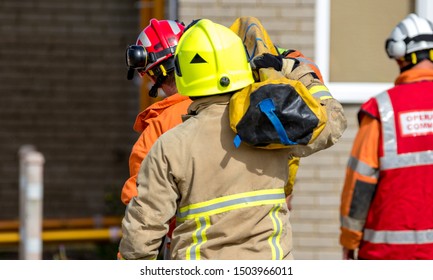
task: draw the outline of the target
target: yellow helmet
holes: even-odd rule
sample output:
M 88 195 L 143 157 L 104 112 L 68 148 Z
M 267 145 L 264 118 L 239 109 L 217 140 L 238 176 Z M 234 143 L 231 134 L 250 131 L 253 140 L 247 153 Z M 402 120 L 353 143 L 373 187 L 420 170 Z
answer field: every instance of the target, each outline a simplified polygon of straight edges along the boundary
M 254 82 L 250 64 L 248 63 L 245 49 L 241 40 L 235 33 L 228 28 L 206 19 L 201 19 L 189 28 L 185 32 L 180 39 L 175 54 L 175 73 L 176 85 L 180 94 L 188 96 L 204 96 L 215 95 L 235 91 L 246 87 Z

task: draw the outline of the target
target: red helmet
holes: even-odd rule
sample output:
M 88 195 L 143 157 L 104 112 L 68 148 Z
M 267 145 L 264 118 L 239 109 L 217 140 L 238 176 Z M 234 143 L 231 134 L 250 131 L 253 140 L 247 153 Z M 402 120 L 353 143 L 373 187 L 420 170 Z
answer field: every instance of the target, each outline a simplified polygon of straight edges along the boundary
M 126 63 L 132 73 L 134 69 L 138 71 L 140 76 L 147 74 L 155 81 L 161 75 L 166 76 L 168 72 L 174 70 L 174 55 L 176 47 L 185 27 L 182 23 L 172 20 L 161 20 L 151 19 L 149 24 L 139 35 L 135 45 L 128 46 L 126 53 Z

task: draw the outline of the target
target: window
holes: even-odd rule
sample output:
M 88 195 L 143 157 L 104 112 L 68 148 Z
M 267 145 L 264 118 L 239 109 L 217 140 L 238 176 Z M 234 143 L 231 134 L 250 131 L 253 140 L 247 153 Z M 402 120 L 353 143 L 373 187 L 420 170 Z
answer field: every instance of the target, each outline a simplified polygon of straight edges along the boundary
M 325 80 L 332 94 L 342 103 L 360 103 L 388 88 L 392 87 L 394 80 L 398 74 L 398 68 L 393 60 L 388 59 L 384 47 L 386 39 L 395 25 L 411 12 L 415 12 L 421 16 L 433 19 L 433 1 L 425 0 L 383 0 L 379 1 L 371 0 L 356 1 L 338 0 L 316 0 L 316 34 L 315 59 L 321 70 Z

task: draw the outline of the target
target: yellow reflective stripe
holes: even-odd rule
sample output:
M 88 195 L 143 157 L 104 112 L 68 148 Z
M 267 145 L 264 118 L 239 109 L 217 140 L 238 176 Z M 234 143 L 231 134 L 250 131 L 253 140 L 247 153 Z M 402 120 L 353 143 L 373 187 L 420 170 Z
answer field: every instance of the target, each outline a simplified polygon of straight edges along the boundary
M 200 249 L 203 244 L 207 241 L 206 231 L 210 226 L 210 218 L 208 217 L 201 217 L 195 219 L 197 229 L 193 232 L 192 237 L 193 243 L 187 248 L 186 253 L 186 260 L 200 260 L 201 256 L 200 253 Z
M 319 86 L 314 86 L 309 89 L 309 92 L 314 96 L 322 100 L 326 99 L 333 98 L 327 87 L 323 85 L 317 85 Z
M 275 205 L 272 209 L 269 215 L 273 224 L 274 230 L 274 231 L 270 237 L 268 238 L 268 242 L 271 248 L 272 256 L 272 260 L 281 260 L 283 257 L 283 251 L 280 244 L 280 241 L 283 228 L 283 224 L 281 220 L 278 215 L 278 213 L 281 208 L 281 204 L 279 205 Z
M 231 195 L 218 198 L 207 201 L 189 205 L 180 208 L 177 217 L 177 221 L 184 221 L 190 219 L 194 219 L 199 217 L 208 216 L 233 210 L 260 205 L 279 204 L 285 202 L 284 188 L 277 189 L 270 189 L 248 192 Z

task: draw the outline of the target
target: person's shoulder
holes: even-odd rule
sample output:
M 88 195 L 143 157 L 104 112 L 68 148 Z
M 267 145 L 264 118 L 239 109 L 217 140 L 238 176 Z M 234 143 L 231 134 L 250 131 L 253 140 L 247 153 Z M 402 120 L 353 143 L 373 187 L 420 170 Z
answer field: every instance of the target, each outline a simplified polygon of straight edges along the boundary
M 151 150 L 158 150 L 163 153 L 169 157 L 181 154 L 189 153 L 189 147 L 196 130 L 197 130 L 194 124 L 194 119 L 192 118 L 186 121 L 181 123 L 174 127 L 168 130 L 161 135 L 159 137 L 152 146 Z M 159 153 L 155 151 L 151 153 Z
M 377 119 L 380 119 L 380 116 L 377 101 L 376 97 L 371 97 L 371 98 L 362 104 L 358 113 L 358 120 L 360 124 L 362 118 L 366 116 Z
M 164 136 L 164 138 L 168 138 L 171 137 L 170 140 L 163 140 L 166 141 L 173 141 L 177 138 L 181 139 L 186 138 L 195 130 L 195 122 L 196 122 L 195 118 L 190 117 L 185 120 L 181 121 L 180 123 L 164 133 L 162 136 Z

